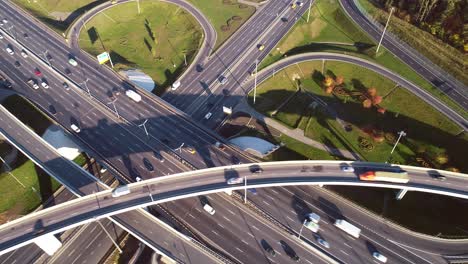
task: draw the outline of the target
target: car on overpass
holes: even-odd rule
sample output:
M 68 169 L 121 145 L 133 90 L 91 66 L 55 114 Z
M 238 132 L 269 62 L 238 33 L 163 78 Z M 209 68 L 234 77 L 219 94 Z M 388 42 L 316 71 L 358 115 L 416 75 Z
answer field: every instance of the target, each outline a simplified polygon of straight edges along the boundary
M 243 177 L 231 177 L 233 178 L 229 178 L 227 182 L 227 184 L 229 184 L 230 185 L 243 183 L 244 179 Z

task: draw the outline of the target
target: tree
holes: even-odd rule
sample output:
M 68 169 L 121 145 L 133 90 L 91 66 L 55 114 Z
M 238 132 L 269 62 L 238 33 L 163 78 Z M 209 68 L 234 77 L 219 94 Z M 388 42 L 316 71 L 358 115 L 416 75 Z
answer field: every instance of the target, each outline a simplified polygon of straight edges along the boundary
M 337 76 L 335 79 L 335 83 L 336 85 L 340 85 L 343 84 L 344 80 L 344 77 L 342 76 Z
M 325 91 L 327 94 L 331 94 L 333 92 L 334 88 L 334 86 L 330 86 L 326 87 Z
M 367 99 L 362 102 L 364 108 L 370 108 L 372 105 L 372 101 L 369 99 Z
M 373 97 L 377 95 L 377 89 L 373 87 L 371 89 L 370 87 L 367 91 L 368 95 L 371 97 Z
M 372 98 L 372 104 L 376 105 L 381 103 L 382 101 L 382 96 L 376 95 L 373 97 Z
M 329 76 L 328 76 L 323 80 L 323 84 L 326 88 L 327 87 L 333 86 L 334 82 L 333 78 L 332 78 Z

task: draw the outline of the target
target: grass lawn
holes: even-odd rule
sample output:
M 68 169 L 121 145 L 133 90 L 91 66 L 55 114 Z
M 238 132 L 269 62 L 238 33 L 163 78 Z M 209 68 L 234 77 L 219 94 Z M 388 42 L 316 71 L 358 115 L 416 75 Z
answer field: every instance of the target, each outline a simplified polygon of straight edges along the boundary
M 305 16 L 297 22 L 288 34 L 278 45 L 265 59 L 260 66 L 264 67 L 282 58 L 283 56 L 315 51 L 343 53 L 361 57 L 368 60 L 373 61 L 406 78 L 416 84 L 444 102 L 450 107 L 468 119 L 468 112 L 438 90 L 438 89 L 421 77 L 408 66 L 385 49 L 382 49 L 377 56 L 375 56 L 376 44 L 358 27 L 350 20 L 342 10 L 337 0 L 317 0 L 312 8 L 310 23 L 306 23 Z
M 105 0 L 31 0 L 12 0 L 25 9 L 40 20 L 45 23 L 58 32 L 64 32 L 75 18 L 76 18 L 88 10 L 99 4 L 106 2 Z
M 342 160 L 342 157 L 336 157 L 332 155 L 325 151 L 306 145 L 301 142 L 287 136 L 283 135 L 278 136 L 278 137 L 261 133 L 258 131 L 250 129 L 246 129 L 236 136 L 252 136 L 264 139 L 274 144 L 279 145 L 280 143 L 285 144 L 270 155 L 265 157 L 265 161 L 275 161 L 298 160 Z
M 338 95 L 326 94 L 321 86 L 324 77 L 321 73 L 321 62 L 307 62 L 288 67 L 257 87 L 257 103 L 254 107 L 259 111 L 270 116 L 272 112 L 277 111 L 275 118 L 290 127 L 302 129 L 308 137 L 322 142 L 329 146 L 354 151 L 360 154 L 365 160 L 382 162 L 386 161 L 395 141 L 397 131 L 403 130 L 408 133 L 392 156 L 392 162 L 422 166 L 427 162 L 431 167 L 446 169 L 450 167 L 455 167 L 465 172 L 468 171 L 468 166 L 464 163 L 464 159 L 467 155 L 468 143 L 468 137 L 466 133 L 460 134 L 461 129 L 433 108 L 403 88 L 396 88 L 393 82 L 369 70 L 350 64 L 330 61 L 325 64 L 325 76 L 344 76 L 344 85 L 345 95 Z M 379 105 L 387 110 L 385 114 L 378 113 L 375 107 L 367 109 L 362 106 L 362 98 L 369 87 L 376 87 L 379 95 L 385 98 Z M 325 103 L 328 107 L 319 106 L 315 108 L 311 107 L 314 97 Z M 369 142 L 372 150 L 361 147 L 359 141 Z M 343 125 L 334 119 L 334 113 L 344 121 Z M 299 93 L 294 93 L 299 82 L 302 89 Z M 348 124 L 351 131 L 346 131 L 343 126 Z M 281 103 L 292 96 L 286 105 Z M 382 134 L 379 143 L 376 134 Z M 297 76 L 302 78 L 297 82 Z M 449 158 L 447 163 L 444 158 Z M 296 77 L 296 81 L 291 80 Z
M 162 88 L 167 87 L 179 76 L 184 69 L 184 54 L 186 54 L 188 64 L 195 55 L 202 40 L 202 32 L 198 23 L 191 15 L 175 5 L 154 1 L 141 1 L 141 14 L 137 15 L 137 7 L 135 2 L 120 4 L 100 13 L 87 23 L 87 29 L 82 30 L 80 36 L 80 47 L 94 56 L 106 50 L 110 51 L 112 59 L 117 70 L 132 68 L 138 68 L 150 76 L 156 83 L 158 93 L 162 92 Z
M 231 0 L 226 3 L 222 0 L 187 0 L 195 6 L 207 17 L 217 33 L 217 39 L 214 50 L 216 49 L 227 39 L 255 12 L 255 8 L 251 6 L 243 4 L 239 4 L 236 0 Z M 222 26 L 226 26 L 229 25 L 227 30 L 222 30 Z

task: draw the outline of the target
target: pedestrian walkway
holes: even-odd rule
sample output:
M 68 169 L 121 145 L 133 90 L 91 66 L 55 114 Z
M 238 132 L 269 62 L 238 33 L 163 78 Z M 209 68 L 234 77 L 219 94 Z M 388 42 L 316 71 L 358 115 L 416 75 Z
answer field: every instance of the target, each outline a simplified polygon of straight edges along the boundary
M 353 160 L 360 160 L 359 154 L 345 150 L 334 148 L 312 139 L 304 136 L 304 131 L 298 128 L 292 129 L 271 118 L 267 117 L 262 114 L 258 112 L 250 106 L 245 98 L 233 109 L 233 113 L 239 112 L 243 112 L 249 114 L 254 118 L 277 130 L 283 134 L 301 142 L 312 147 L 326 151 L 330 153 L 335 156 L 344 157 Z

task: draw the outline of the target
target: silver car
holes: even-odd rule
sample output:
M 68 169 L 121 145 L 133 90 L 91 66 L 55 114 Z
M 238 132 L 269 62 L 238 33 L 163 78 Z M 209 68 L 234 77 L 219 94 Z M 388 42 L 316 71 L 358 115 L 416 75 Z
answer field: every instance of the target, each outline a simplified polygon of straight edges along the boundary
M 235 177 L 228 179 L 227 184 L 231 185 L 234 184 L 238 184 L 243 183 L 244 179 L 245 178 L 239 177 Z

